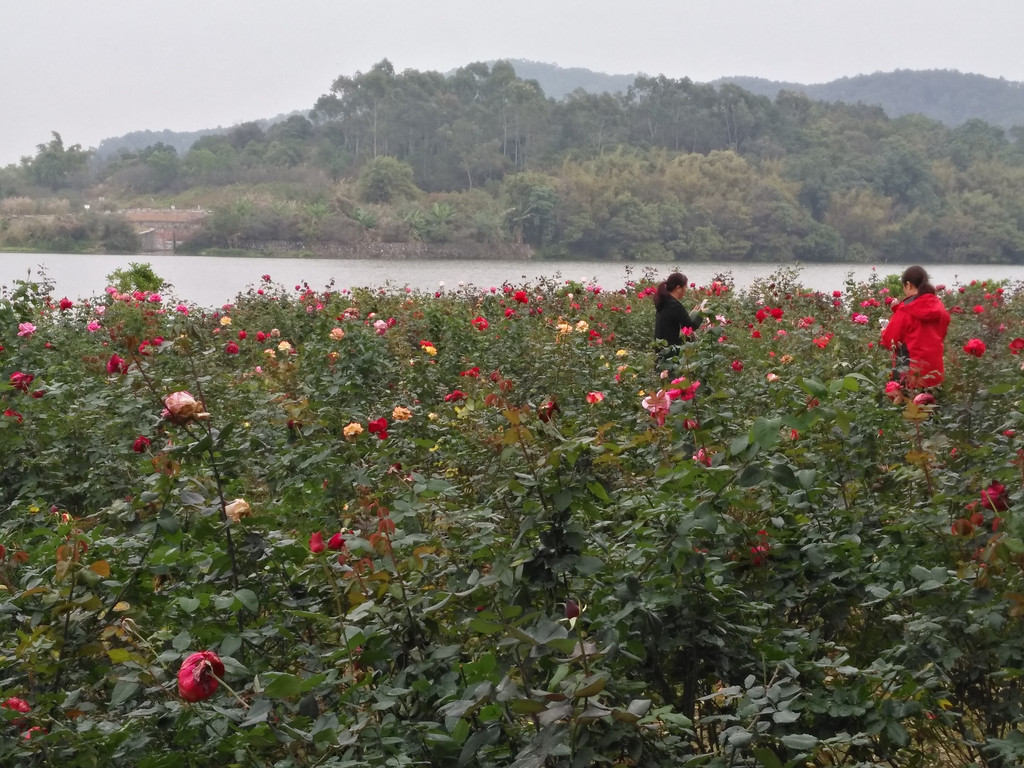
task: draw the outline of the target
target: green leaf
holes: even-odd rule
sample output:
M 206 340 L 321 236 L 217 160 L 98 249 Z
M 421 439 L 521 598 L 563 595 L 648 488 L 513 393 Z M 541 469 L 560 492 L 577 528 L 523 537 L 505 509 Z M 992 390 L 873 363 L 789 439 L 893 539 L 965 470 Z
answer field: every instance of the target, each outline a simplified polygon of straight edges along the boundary
M 248 589 L 245 588 L 235 591 L 235 597 L 250 611 L 255 614 L 259 612 L 259 602 L 255 593 Z
M 504 629 L 502 625 L 492 621 L 488 621 L 478 617 L 471 620 L 469 626 L 470 630 L 481 634 L 490 635 L 498 633 Z
M 764 768 L 784 768 L 783 764 L 776 754 L 770 748 L 764 747 L 756 747 L 752 749 L 752 753 Z
M 780 430 L 782 423 L 781 417 L 777 418 L 760 418 L 756 419 L 751 430 L 751 439 L 761 447 L 766 449 L 775 447 L 780 441 Z
M 179 597 L 177 600 L 179 606 L 188 614 L 192 614 L 200 607 L 200 600 L 197 598 Z
M 803 470 L 798 470 L 795 475 L 802 489 L 809 490 L 813 487 L 817 476 L 817 469 L 805 469 Z
M 112 648 L 107 650 L 107 653 L 112 663 L 117 664 L 124 663 L 132 659 L 132 653 L 128 649 L 120 648 Z
M 835 421 L 837 426 L 845 435 L 849 435 L 851 430 L 851 419 L 850 414 L 844 411 L 837 410 L 835 414 Z
M 791 734 L 782 737 L 781 742 L 788 748 L 800 751 L 804 751 L 811 750 L 817 744 L 818 740 L 815 736 L 808 734 Z
M 595 497 L 604 502 L 609 503 L 611 500 L 603 486 L 600 482 L 593 481 L 588 483 L 587 484 L 587 488 Z
M 116 706 L 122 704 L 133 696 L 143 687 L 136 681 L 120 679 L 115 685 L 111 695 L 110 706 Z
M 293 674 L 283 673 L 274 677 L 266 687 L 264 693 L 267 697 L 278 699 L 293 697 L 302 693 L 302 680 Z
M 828 392 L 827 388 L 822 382 L 817 379 L 809 377 L 802 377 L 797 379 L 797 384 L 808 394 L 819 399 L 825 396 Z
M 766 475 L 764 469 L 758 465 L 749 465 L 744 468 L 736 483 L 741 487 L 752 487 L 761 483 Z
M 730 454 L 735 456 L 743 452 L 750 444 L 750 436 L 746 434 L 741 434 L 731 440 L 729 450 Z
M 244 719 L 240 724 L 243 727 L 258 724 L 256 723 L 265 722 L 273 707 L 273 702 L 269 699 L 261 696 L 253 701 Z
M 771 473 L 776 482 L 786 488 L 793 490 L 799 489 L 800 485 L 794 472 L 788 464 L 776 464 L 771 469 Z
M 592 696 L 598 693 L 604 689 L 606 684 L 606 677 L 602 674 L 598 674 L 585 679 L 580 685 L 572 694 L 572 698 L 582 698 Z

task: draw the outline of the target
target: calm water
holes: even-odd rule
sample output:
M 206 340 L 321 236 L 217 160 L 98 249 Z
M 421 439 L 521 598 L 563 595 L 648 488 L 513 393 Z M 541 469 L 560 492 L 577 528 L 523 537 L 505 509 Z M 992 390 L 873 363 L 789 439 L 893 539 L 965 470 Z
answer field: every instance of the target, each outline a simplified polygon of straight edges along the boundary
M 447 291 L 457 288 L 460 282 L 484 289 L 507 282 L 518 285 L 549 276 L 598 284 L 607 289 L 621 289 L 627 280 L 643 277 L 646 271 L 662 279 L 680 266 L 690 280 L 704 285 L 722 271 L 729 271 L 738 290 L 777 271 L 778 265 L 758 263 L 629 264 L 601 261 L 550 261 L 424 260 L 390 261 L 295 259 L 255 257 L 202 257 L 171 255 L 143 255 L 133 256 L 0 253 L 0 286 L 10 287 L 15 279 L 39 278 L 40 268 L 55 285 L 53 295 L 79 299 L 102 294 L 107 284 L 106 275 L 133 262 L 149 263 L 157 274 L 172 285 L 171 295 L 207 308 L 231 302 L 237 294 L 262 281 L 261 276 L 268 273 L 274 282 L 290 286 L 305 282 L 315 289 L 324 289 L 333 279 L 335 288 L 364 287 L 436 291 L 442 281 Z M 798 280 L 809 288 L 826 291 L 842 289 L 849 274 L 859 280 L 901 272 L 904 265 L 816 264 L 801 266 Z M 955 285 L 975 279 L 1005 279 L 1024 282 L 1024 265 L 925 265 L 935 284 Z

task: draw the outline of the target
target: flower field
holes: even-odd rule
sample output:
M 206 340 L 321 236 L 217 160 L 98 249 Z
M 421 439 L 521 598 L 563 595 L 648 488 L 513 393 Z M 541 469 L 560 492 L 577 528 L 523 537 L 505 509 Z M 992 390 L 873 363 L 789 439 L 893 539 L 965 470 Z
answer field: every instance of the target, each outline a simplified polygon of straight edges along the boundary
M 896 277 L 811 293 L 784 270 L 740 293 L 724 282 L 689 289 L 684 304 L 707 297 L 714 322 L 697 332 L 669 371 L 655 369 L 651 279 L 604 287 L 563 281 L 422 291 L 284 286 L 263 275 L 231 305 L 215 309 L 125 282 L 88 301 L 51 297 L 45 284 L 20 283 L 0 300 L 0 765 L 168 768 L 175 766 L 515 766 L 1011 766 L 1024 762 L 1024 415 L 1024 292 L 1013 286 L 980 280 L 939 290 L 953 318 L 946 347 L 946 383 L 931 398 L 890 386 L 891 354 L 878 346 L 880 320 L 889 317 Z

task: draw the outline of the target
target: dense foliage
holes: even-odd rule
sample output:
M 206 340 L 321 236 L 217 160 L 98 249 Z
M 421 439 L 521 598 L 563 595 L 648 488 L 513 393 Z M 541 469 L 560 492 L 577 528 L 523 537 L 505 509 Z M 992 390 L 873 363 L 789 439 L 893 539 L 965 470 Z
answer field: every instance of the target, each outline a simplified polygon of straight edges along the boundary
M 891 358 L 875 344 L 896 280 L 843 285 L 830 294 L 807 292 L 785 271 L 736 296 L 724 281 L 689 293 L 709 297 L 715 317 L 665 373 L 655 368 L 649 279 L 620 287 L 558 282 L 422 292 L 280 286 L 266 274 L 232 304 L 215 310 L 140 288 L 153 274 L 134 264 L 105 295 L 85 302 L 50 297 L 45 284 L 20 283 L 0 309 L 0 764 L 108 766 L 729 766 L 1012 766 L 1024 759 L 1024 625 L 1023 444 L 1020 378 L 1024 295 L 1008 286 L 974 282 L 942 291 L 954 318 L 947 347 L 947 381 L 930 405 L 888 386 Z
M 222 135 L 202 135 L 184 152 L 161 141 L 87 165 L 80 146 L 65 147 L 59 135 L 20 165 L 0 170 L 0 246 L 23 249 L 59 247 L 49 230 L 80 214 L 53 215 L 54 207 L 78 211 L 85 203 L 113 213 L 128 207 L 203 207 L 212 211 L 199 235 L 180 247 L 193 251 L 267 245 L 322 254 L 367 242 L 523 244 L 541 255 L 616 259 L 1000 263 L 1024 263 L 1024 151 L 1019 134 L 973 118 L 953 128 L 917 114 L 891 119 L 878 107 L 816 101 L 785 90 L 771 100 L 730 83 L 712 85 L 661 76 L 637 76 L 623 94 L 574 92 L 558 100 L 546 97 L 536 81 L 519 78 L 510 63 L 471 64 L 449 75 L 411 70 L 399 72 L 385 59 L 364 73 L 339 77 L 306 115 L 292 115 L 271 125 L 247 122 Z M 126 248 L 122 241 L 99 245 L 96 234 L 84 231 L 68 248 Z

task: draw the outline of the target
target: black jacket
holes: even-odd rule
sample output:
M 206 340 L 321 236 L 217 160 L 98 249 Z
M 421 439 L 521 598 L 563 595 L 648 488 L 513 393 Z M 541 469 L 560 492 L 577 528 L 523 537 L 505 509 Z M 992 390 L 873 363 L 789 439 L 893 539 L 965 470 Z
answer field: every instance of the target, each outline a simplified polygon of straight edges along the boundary
M 704 321 L 704 316 L 696 311 L 692 317 L 683 305 L 672 296 L 666 296 L 663 302 L 656 310 L 655 325 L 655 340 L 664 340 L 669 347 L 681 345 L 681 328 L 688 328 L 695 331 Z

